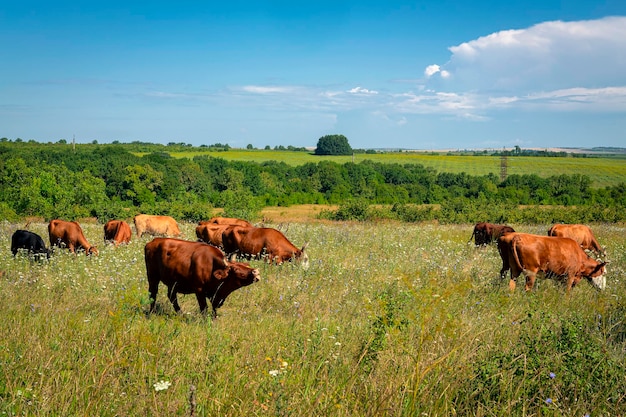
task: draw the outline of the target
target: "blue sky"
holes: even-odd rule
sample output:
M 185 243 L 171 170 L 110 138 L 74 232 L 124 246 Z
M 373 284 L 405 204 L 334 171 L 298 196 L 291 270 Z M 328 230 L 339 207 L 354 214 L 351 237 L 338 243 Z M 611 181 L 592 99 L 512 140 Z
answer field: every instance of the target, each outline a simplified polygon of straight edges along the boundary
M 626 0 L 434 1 L 186 1 L 0 1 L 0 137 L 44 142 L 75 138 L 78 143 L 144 141 L 158 143 L 181 142 L 195 145 L 225 143 L 233 147 L 296 146 L 315 146 L 321 135 L 344 134 L 353 148 L 464 149 L 626 146 Z

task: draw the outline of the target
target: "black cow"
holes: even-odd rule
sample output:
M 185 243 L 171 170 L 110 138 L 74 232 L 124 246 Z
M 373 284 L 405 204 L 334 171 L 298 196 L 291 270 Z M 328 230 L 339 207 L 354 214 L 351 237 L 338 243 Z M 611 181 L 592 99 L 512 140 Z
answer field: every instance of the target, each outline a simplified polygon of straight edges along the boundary
M 16 230 L 12 236 L 11 249 L 14 257 L 20 249 L 25 249 L 29 255 L 39 256 L 44 254 L 48 259 L 50 256 L 50 250 L 46 247 L 42 237 L 35 233 L 25 230 Z

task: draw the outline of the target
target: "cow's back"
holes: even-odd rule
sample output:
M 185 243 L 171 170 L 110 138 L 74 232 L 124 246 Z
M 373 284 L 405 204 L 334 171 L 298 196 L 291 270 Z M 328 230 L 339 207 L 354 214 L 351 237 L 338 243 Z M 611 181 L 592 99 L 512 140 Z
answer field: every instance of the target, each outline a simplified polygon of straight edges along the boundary
M 181 235 L 178 225 L 175 219 L 169 216 L 159 215 L 151 215 L 139 214 L 134 217 L 134 221 L 138 236 L 142 236 L 145 232 L 152 235 L 161 235 L 177 237 Z
M 563 237 L 540 236 L 520 233 L 515 235 L 512 240 L 514 248 L 514 252 L 517 256 L 523 269 L 538 269 L 544 271 L 549 270 L 557 274 L 563 274 L 568 267 L 579 265 L 588 257 L 580 247 L 577 242 L 570 238 Z
M 582 224 L 559 224 L 552 226 L 548 233 L 549 236 L 566 237 L 573 239 L 584 249 L 594 251 L 599 254 L 603 253 L 604 249 L 600 245 L 594 235 L 590 227 Z
M 213 217 L 205 222 L 201 222 L 201 224 L 209 224 L 228 225 L 235 226 L 250 227 L 254 227 L 251 223 L 245 220 L 236 218 L 220 217 Z
M 132 233 L 130 227 L 126 221 L 120 220 L 109 220 L 104 226 L 104 241 L 111 241 L 117 244 L 127 243 L 130 241 Z
M 27 230 L 16 230 L 12 236 L 11 243 L 11 252 L 15 255 L 19 249 L 25 249 L 33 253 L 46 253 L 48 252 L 42 237 L 35 233 Z
M 145 245 L 144 250 L 146 268 L 149 280 L 154 282 L 160 281 L 169 286 L 175 282 L 181 287 L 176 290 L 180 292 L 190 291 L 188 282 L 204 282 L 209 280 L 211 272 L 216 267 L 223 269 L 227 266 L 224 256 L 218 249 L 202 242 L 195 242 L 171 238 L 156 238 Z

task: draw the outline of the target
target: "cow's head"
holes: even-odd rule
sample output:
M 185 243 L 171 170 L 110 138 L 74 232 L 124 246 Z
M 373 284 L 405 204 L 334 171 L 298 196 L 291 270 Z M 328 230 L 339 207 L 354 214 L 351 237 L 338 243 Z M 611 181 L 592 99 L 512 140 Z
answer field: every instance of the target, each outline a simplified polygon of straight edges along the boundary
M 606 272 L 606 268 L 607 262 L 602 262 L 597 264 L 593 269 L 591 273 L 587 277 L 592 285 L 596 288 L 603 291 L 606 287 L 606 278 L 605 276 Z
M 226 269 L 218 269 L 213 272 L 214 277 L 221 281 L 218 285 L 214 293 L 211 298 L 212 304 L 214 309 L 221 307 L 227 296 L 232 292 L 244 286 L 247 286 L 260 280 L 260 274 L 258 269 L 250 267 L 249 264 L 240 262 L 226 262 Z

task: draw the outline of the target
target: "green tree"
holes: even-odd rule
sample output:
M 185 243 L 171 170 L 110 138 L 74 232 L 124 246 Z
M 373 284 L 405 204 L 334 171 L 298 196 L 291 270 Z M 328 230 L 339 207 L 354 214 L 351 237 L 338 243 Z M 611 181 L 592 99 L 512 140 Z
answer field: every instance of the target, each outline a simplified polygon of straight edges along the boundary
M 343 135 L 327 135 L 319 138 L 315 152 L 315 155 L 351 155 L 353 152 L 351 147 L 348 142 L 347 138 Z
M 143 204 L 155 204 L 157 191 L 161 185 L 163 180 L 163 174 L 146 164 L 145 166 L 137 165 L 126 167 L 125 172 L 126 174 L 123 185 L 126 192 L 126 197 L 130 198 L 136 206 Z

